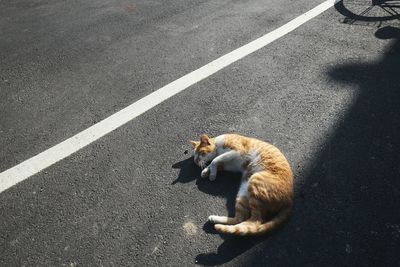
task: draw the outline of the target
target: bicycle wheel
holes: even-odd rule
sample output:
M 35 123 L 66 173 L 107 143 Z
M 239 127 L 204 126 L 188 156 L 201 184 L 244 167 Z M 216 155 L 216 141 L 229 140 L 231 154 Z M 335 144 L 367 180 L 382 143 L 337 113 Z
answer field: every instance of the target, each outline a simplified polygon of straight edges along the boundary
M 343 0 L 334 5 L 336 10 L 350 20 L 357 21 L 380 22 L 389 20 L 400 19 L 400 1 L 398 0 L 393 1 L 377 0 Z

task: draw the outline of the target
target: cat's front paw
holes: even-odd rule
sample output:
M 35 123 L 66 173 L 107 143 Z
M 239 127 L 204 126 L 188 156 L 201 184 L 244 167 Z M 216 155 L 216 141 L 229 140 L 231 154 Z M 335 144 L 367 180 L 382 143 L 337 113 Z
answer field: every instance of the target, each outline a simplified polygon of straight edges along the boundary
M 210 172 L 209 168 L 204 168 L 206 169 L 202 170 L 201 174 L 201 178 L 207 178 L 209 176 Z

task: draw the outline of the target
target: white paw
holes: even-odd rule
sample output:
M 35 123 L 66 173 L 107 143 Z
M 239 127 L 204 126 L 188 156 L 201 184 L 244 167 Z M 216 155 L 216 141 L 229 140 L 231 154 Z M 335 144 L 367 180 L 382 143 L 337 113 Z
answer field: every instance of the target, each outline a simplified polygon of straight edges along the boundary
M 226 224 L 227 222 L 227 217 L 223 216 L 212 215 L 208 217 L 208 221 L 211 223 L 216 224 Z
M 210 215 L 208 218 L 208 220 L 209 222 L 214 224 L 215 223 L 217 222 L 219 216 L 214 215 Z
M 209 169 L 210 168 L 205 168 L 201 173 L 201 177 L 203 178 L 207 178 L 208 177 L 210 172 Z

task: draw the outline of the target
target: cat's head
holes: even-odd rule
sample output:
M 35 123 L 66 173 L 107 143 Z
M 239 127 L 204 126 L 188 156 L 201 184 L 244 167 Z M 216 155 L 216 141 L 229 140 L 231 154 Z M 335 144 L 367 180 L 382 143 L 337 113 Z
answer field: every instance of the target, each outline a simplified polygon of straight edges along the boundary
M 191 144 L 194 150 L 194 160 L 195 164 L 199 166 L 203 169 L 216 157 L 216 149 L 215 140 L 214 140 L 210 138 L 205 134 L 204 134 L 200 136 L 200 141 L 190 141 Z

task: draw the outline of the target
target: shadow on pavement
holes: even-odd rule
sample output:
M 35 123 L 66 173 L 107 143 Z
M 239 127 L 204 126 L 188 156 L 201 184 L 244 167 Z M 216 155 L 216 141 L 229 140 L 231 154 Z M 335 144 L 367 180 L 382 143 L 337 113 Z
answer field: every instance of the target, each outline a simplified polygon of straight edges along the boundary
M 196 258 L 196 263 L 201 265 L 210 266 L 220 265 L 229 262 L 235 258 L 264 240 L 265 240 L 265 237 L 247 237 L 227 236 L 223 236 L 224 241 L 218 248 L 216 253 L 199 254 Z
M 172 186 L 173 185 L 177 183 L 188 183 L 201 178 L 200 176 L 201 168 L 194 164 L 193 156 L 189 158 L 173 164 L 172 168 L 175 169 L 180 169 L 180 171 L 178 177 L 175 181 L 172 182 Z
M 340 84 L 350 84 L 358 93 L 344 118 L 339 122 L 330 139 L 326 141 L 323 149 L 302 181 L 296 188 L 296 209 L 288 228 L 282 230 L 278 238 L 270 239 L 264 242 L 261 250 L 247 258 L 247 265 L 270 265 L 290 266 L 294 263 L 299 266 L 399 266 L 400 258 L 400 116 L 400 29 L 388 26 L 380 29 L 375 33 L 376 38 L 393 39 L 392 44 L 386 47 L 381 58 L 373 62 L 350 63 L 333 67 L 327 74 Z M 300 197 L 300 191 L 305 195 Z
M 176 169 L 180 169 L 178 177 L 172 184 L 181 183 L 186 183 L 196 181 L 196 185 L 200 191 L 213 196 L 218 196 L 223 197 L 227 199 L 227 203 L 226 205 L 229 216 L 234 214 L 235 199 L 237 191 L 239 187 L 240 181 L 240 175 L 226 172 L 219 172 L 216 181 L 211 182 L 207 179 L 202 179 L 200 176 L 201 170 L 198 166 L 193 163 L 193 156 L 189 158 L 174 164 L 172 168 Z

